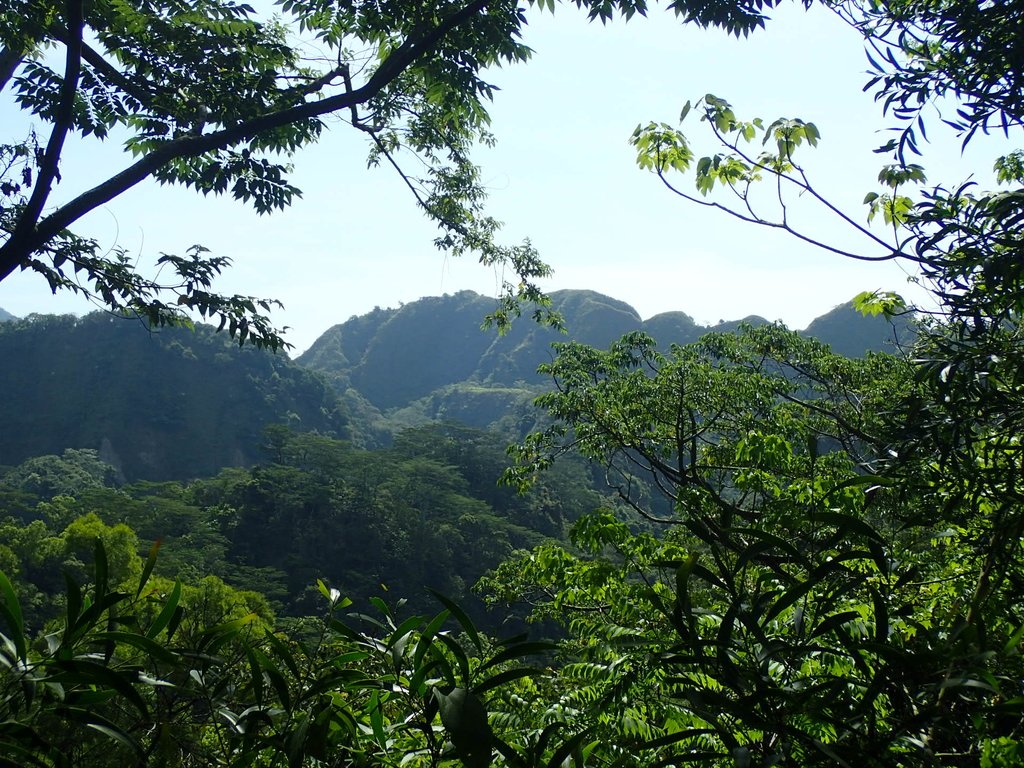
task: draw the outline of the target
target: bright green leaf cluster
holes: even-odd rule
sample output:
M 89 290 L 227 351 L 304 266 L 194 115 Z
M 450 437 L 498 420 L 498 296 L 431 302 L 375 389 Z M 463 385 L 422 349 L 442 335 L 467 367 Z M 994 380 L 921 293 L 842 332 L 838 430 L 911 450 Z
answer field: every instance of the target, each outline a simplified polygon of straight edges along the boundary
M 646 126 L 637 126 L 629 142 L 636 148 L 638 165 L 642 169 L 663 173 L 669 169 L 684 172 L 688 169 L 693 158 L 693 154 L 684 136 L 678 131 L 663 123 L 650 123 Z

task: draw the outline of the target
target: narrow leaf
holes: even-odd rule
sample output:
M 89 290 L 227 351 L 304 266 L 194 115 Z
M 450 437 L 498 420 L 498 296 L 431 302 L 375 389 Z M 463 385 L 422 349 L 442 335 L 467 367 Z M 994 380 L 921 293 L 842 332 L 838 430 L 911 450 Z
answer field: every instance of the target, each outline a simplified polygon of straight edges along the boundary
M 428 589 L 457 620 L 471 640 L 479 652 L 483 652 L 483 643 L 475 626 L 468 616 L 460 607 L 447 597 L 433 589 Z
M 0 571 L 0 613 L 8 625 L 11 636 L 11 640 L 14 645 L 20 659 L 25 661 L 27 650 L 27 645 L 24 633 L 24 623 L 20 605 L 12 585 L 6 574 Z
M 135 596 L 137 600 L 142 592 L 151 575 L 156 563 L 158 552 L 161 546 L 162 540 L 158 538 L 150 548 L 147 559 L 144 565 Z

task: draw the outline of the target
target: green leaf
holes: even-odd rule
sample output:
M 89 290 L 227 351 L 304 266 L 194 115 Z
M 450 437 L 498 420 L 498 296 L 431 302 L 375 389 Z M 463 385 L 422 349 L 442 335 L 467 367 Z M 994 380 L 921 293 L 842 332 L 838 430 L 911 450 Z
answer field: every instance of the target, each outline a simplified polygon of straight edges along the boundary
M 587 728 L 576 734 L 566 741 L 561 744 L 554 752 L 548 762 L 546 768 L 561 768 L 567 759 L 576 752 L 583 743 L 592 734 L 592 729 Z
M 486 692 L 504 685 L 515 680 L 521 679 L 525 677 L 531 677 L 547 674 L 542 670 L 527 668 L 515 668 L 501 672 L 474 686 L 473 691 L 476 695 L 481 695 Z
M 830 615 L 821 621 L 809 635 L 812 639 L 826 634 L 841 626 L 853 621 L 861 618 L 861 614 L 857 611 L 852 610 Z
M 248 644 L 243 648 L 248 662 L 250 677 L 250 685 L 252 689 L 252 696 L 257 706 L 261 707 L 265 705 L 264 694 L 264 678 L 262 670 L 253 648 Z
M 838 532 L 845 536 L 859 536 L 884 543 L 884 539 L 872 526 L 863 520 L 848 514 L 829 510 L 820 510 L 813 513 L 813 519 L 818 522 L 835 526 Z
M 250 613 L 242 617 L 227 621 L 202 631 L 198 640 L 198 649 L 210 653 L 216 653 L 221 646 L 232 638 L 237 637 L 241 629 L 255 622 L 259 622 L 261 618 L 255 613 Z
M 450 653 L 454 656 L 459 668 L 461 680 L 464 685 L 469 685 L 471 673 L 471 668 L 469 659 L 462 647 L 457 640 L 446 633 L 437 634 L 437 639 L 443 643 Z
M 368 601 L 383 615 L 389 619 L 393 618 L 390 607 L 380 598 L 375 596 L 371 596 Z
M 871 589 L 875 627 L 875 641 L 878 643 L 887 643 L 889 635 L 889 620 L 888 607 L 880 593 L 876 589 Z
M 350 640 L 358 641 L 362 639 L 362 635 L 357 631 L 340 620 L 336 618 L 331 618 L 328 623 L 329 627 L 338 634 Z
M 479 652 L 483 652 L 483 643 L 475 626 L 467 614 L 455 603 L 446 596 L 435 590 L 427 588 L 428 590 L 456 619 Z
M 137 709 L 141 716 L 145 719 L 149 718 L 148 705 L 134 687 L 136 677 L 134 673 L 121 673 L 100 663 L 84 659 L 53 661 L 53 668 L 58 671 L 50 676 L 50 680 L 61 683 L 65 688 L 96 685 L 115 692 Z
M 268 631 L 264 636 L 276 654 L 284 663 L 294 678 L 298 680 L 301 676 L 298 663 L 290 649 L 274 632 Z
M 820 585 L 818 579 L 809 579 L 804 582 L 799 582 L 782 594 L 771 606 L 766 612 L 763 617 L 763 622 L 766 624 Z
M 83 598 L 81 590 L 79 586 L 66 570 L 64 574 L 66 589 L 66 602 L 65 615 L 66 627 L 65 636 L 69 638 L 73 628 L 77 623 L 83 609 Z
M 407 618 L 392 632 L 385 645 L 394 651 L 397 650 L 395 660 L 396 666 L 400 663 L 399 659 L 401 654 L 401 649 L 397 649 L 397 645 L 402 641 L 407 639 L 410 634 L 416 629 L 422 625 L 425 620 L 423 617 L 414 615 Z M 401 642 L 403 650 L 406 643 Z
M 139 598 L 154 569 L 162 540 L 158 538 L 153 544 L 150 549 L 140 577 L 138 587 L 134 598 Z
M 107 594 L 109 569 L 105 547 L 101 538 L 97 537 L 95 541 L 94 552 L 95 586 L 94 586 L 95 602 L 99 603 L 103 596 Z
M 867 316 L 876 316 L 880 314 L 890 317 L 906 311 L 907 305 L 905 301 L 900 295 L 890 291 L 866 291 L 857 295 L 853 300 L 853 306 L 860 313 Z
M 495 749 L 504 757 L 508 765 L 512 768 L 527 768 L 528 764 L 527 759 L 512 746 L 495 735 L 493 739 Z
M 292 731 L 288 735 L 285 742 L 289 768 L 302 768 L 305 762 L 308 729 L 310 724 L 308 714 L 302 713 Z
M 371 728 L 378 746 L 383 750 L 387 750 L 388 742 L 384 727 L 384 720 L 380 697 L 380 691 L 374 690 L 367 705 L 367 711 L 370 717 Z
M 160 612 L 147 631 L 147 637 L 153 639 L 163 630 L 168 627 L 174 615 L 179 603 L 182 589 L 180 581 L 176 581 Z
M 500 651 L 478 668 L 478 672 L 482 672 L 492 667 L 513 659 L 518 659 L 524 656 L 550 652 L 558 648 L 557 644 L 545 641 L 520 642 L 509 646 Z
M 413 655 L 413 664 L 414 668 L 418 668 L 427 652 L 431 647 L 433 639 L 450 615 L 449 611 L 445 610 L 434 616 L 421 633 L 420 637 Z
M 1012 656 L 1019 655 L 1021 651 L 1021 644 L 1024 639 L 1024 624 L 1021 624 L 1011 635 L 1007 640 L 1003 648 L 1003 653 L 1008 656 Z
M 150 656 L 155 660 L 172 665 L 179 661 L 179 657 L 173 652 L 147 636 L 130 632 L 118 631 L 107 631 L 96 633 L 95 638 L 99 641 L 108 641 L 130 646 Z
M 0 612 L 8 626 L 10 634 L 10 639 L 14 646 L 19 657 L 22 661 L 26 661 L 27 647 L 26 638 L 24 634 L 24 623 L 20 605 L 11 583 L 6 575 L 0 570 Z
M 9 741 L 0 740 L 0 764 L 20 768 L 31 765 L 43 768 L 50 768 L 53 764 L 49 761 L 44 759 L 38 748 L 34 749 Z M 42 739 L 32 731 L 28 741 L 43 743 Z M 15 760 L 9 760 L 12 756 Z
M 89 713 L 82 710 L 68 710 L 77 712 L 88 728 L 95 730 L 127 747 L 142 759 L 145 760 L 145 753 L 138 741 L 128 733 L 110 721 L 95 713 Z
M 289 684 L 279 668 L 269 657 L 257 648 L 253 648 L 252 653 L 259 666 L 267 676 L 275 690 L 282 707 L 287 711 L 292 711 L 292 698 Z
M 711 728 L 694 728 L 677 731 L 645 742 L 640 747 L 645 750 L 652 749 L 657 749 L 693 739 L 699 739 L 704 736 L 715 733 L 715 730 Z
M 488 768 L 492 760 L 492 734 L 485 707 L 475 695 L 467 689 L 459 687 L 446 694 L 435 688 L 434 696 L 437 701 L 442 722 L 465 768 Z

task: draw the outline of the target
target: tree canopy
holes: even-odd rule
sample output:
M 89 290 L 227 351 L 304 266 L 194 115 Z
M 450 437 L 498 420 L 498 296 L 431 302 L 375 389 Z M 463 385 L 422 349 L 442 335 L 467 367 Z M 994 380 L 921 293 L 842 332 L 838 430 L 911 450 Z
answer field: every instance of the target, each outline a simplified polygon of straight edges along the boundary
M 956 107 L 946 122 L 968 142 L 995 127 L 1017 136 L 1021 62 L 1013 56 L 1024 3 L 954 0 L 830 1 L 881 53 L 872 87 L 895 118 L 896 137 L 880 149 L 893 155 L 865 203 L 879 233 L 817 194 L 802 154 L 822 138 L 812 122 L 796 119 L 742 121 L 724 99 L 706 96 L 695 109 L 722 147 L 719 153 L 696 159 L 686 136 L 670 125 L 641 126 L 634 137 L 641 163 L 683 197 L 750 222 L 804 236 L 786 209 L 789 190 L 806 195 L 868 237 L 869 252 L 820 243 L 843 256 L 912 262 L 937 300 L 938 310 L 924 318 L 912 355 L 848 360 L 779 326 L 750 327 L 661 351 L 649 336 L 631 333 L 605 350 L 564 343 L 545 370 L 557 386 L 539 400 L 551 422 L 520 445 L 508 480 L 525 486 L 572 449 L 604 469 L 617 495 L 574 523 L 571 547 L 549 542 L 518 553 L 488 580 L 496 600 L 526 600 L 537 617 L 561 622 L 565 634 L 547 665 L 522 666 L 520 657 L 553 651 L 548 644 L 485 639 L 461 607 L 441 596 L 441 614 L 402 619 L 381 599 L 372 614 L 343 615 L 348 603 L 335 587 L 316 584 L 328 615 L 283 637 L 262 625 L 257 610 L 231 619 L 246 601 L 209 585 L 226 621 L 185 631 L 182 586 L 150 585 L 156 557 L 131 557 L 132 530 L 85 515 L 55 538 L 39 520 L 23 527 L 0 554 L 4 566 L 63 557 L 70 567 L 53 632 L 34 645 L 11 581 L 0 577 L 3 676 L 0 756 L 39 765 L 147 763 L 245 765 L 357 764 L 532 768 L 637 766 L 945 768 L 1018 766 L 1024 755 L 1024 488 L 1020 478 L 1024 353 L 1019 332 L 1024 286 L 1020 255 L 1024 174 L 1018 152 L 999 157 L 995 170 L 1006 191 L 984 192 L 971 185 L 925 187 L 925 169 L 909 161 L 931 127 L 928 106 Z M 482 469 L 461 452 L 473 436 L 443 428 L 425 453 L 422 432 L 409 434 L 393 454 L 405 474 L 386 482 L 393 494 L 411 492 L 423 509 L 439 504 L 482 519 L 482 507 L 457 500 Z M 290 442 L 278 435 L 273 444 L 293 464 L 228 478 L 222 487 L 276 524 L 319 503 L 292 479 L 348 463 L 347 448 L 311 435 Z M 772 1 L 694 2 L 685 13 L 756 13 Z M 865 311 L 890 314 L 909 310 L 899 295 L 868 293 L 858 302 Z M 777 216 L 764 213 L 751 191 L 767 181 Z M 693 173 L 694 193 L 676 183 L 675 172 Z M 347 502 L 345 482 L 331 489 Z
M 495 90 L 485 78 L 487 68 L 525 60 L 531 51 L 521 40 L 525 14 L 516 2 L 324 2 L 320 0 L 280 0 L 273 19 L 263 19 L 251 6 L 229 0 L 190 2 L 9 2 L 0 16 L 0 89 L 31 118 L 27 134 L 0 139 L 0 281 L 18 269 L 36 272 L 55 290 L 83 291 L 111 309 L 137 313 L 156 325 L 187 321 L 191 313 L 217 320 L 240 340 L 277 348 L 282 341 L 267 315 L 273 304 L 268 300 L 217 294 L 212 282 L 229 261 L 197 246 L 182 255 L 164 254 L 157 259 L 157 277 L 138 270 L 125 253 L 73 232 L 82 217 L 146 179 L 187 186 L 203 194 L 230 194 L 265 214 L 285 206 L 301 192 L 288 181 L 287 158 L 323 136 L 326 116 L 333 115 L 368 138 L 370 163 L 394 166 L 419 205 L 441 229 L 435 244 L 452 254 L 476 253 L 484 264 L 506 263 L 516 275 L 495 317 L 501 324 L 516 307 L 515 298 L 543 299 L 533 280 L 547 271 L 530 245 L 504 246 L 495 241 L 498 222 L 483 211 L 485 192 L 470 152 L 475 144 L 492 142 L 486 105 Z M 106 178 L 73 180 L 84 191 L 68 199 L 60 196 L 62 158 L 70 134 L 122 142 L 132 159 Z M 669 4 L 682 19 L 746 34 L 763 22 L 762 9 L 776 0 L 678 1 Z M 646 12 L 644 0 L 578 0 L 594 20 Z M 324 54 L 312 60 L 301 52 L 307 39 Z M 413 155 L 424 170 L 410 173 L 403 158 Z
M 894 138 L 878 149 L 892 158 L 879 172 L 881 191 L 868 193 L 863 217 L 832 204 L 814 186 L 808 151 L 824 139 L 813 122 L 793 118 L 743 120 L 725 99 L 711 95 L 683 108 L 681 120 L 695 113 L 719 144 L 719 151 L 698 159 L 687 134 L 667 124 L 640 125 L 633 137 L 641 167 L 652 170 L 677 196 L 755 225 L 776 228 L 844 257 L 909 263 L 935 299 L 909 360 L 844 361 L 772 329 L 749 329 L 737 338 L 710 337 L 662 356 L 645 337 L 628 337 L 604 351 L 567 344 L 548 368 L 558 389 L 541 400 L 557 421 L 520 447 L 520 481 L 573 446 L 604 465 L 638 515 L 667 531 L 654 537 L 601 510 L 578 523 L 574 539 L 586 556 L 558 547 L 542 547 L 502 567 L 493 583 L 506 596 L 529 600 L 541 615 L 562 618 L 571 633 L 576 664 L 567 665 L 559 695 L 580 708 L 584 737 L 631 751 L 656 764 L 752 765 L 1007 766 L 1021 763 L 1022 702 L 1019 695 L 1024 609 L 1019 435 L 1021 406 L 1020 152 L 997 157 L 994 172 L 1006 191 L 981 191 L 974 182 L 928 187 L 925 168 L 914 161 L 939 120 L 970 143 L 994 128 L 1018 139 L 1021 59 L 1012 56 L 1022 4 L 913 0 L 887 3 L 830 2 L 866 38 L 874 72 L 867 85 L 893 119 Z M 788 204 L 801 194 L 866 238 L 864 250 L 809 237 Z M 898 295 L 866 292 L 857 303 L 867 312 L 893 314 L 915 310 Z M 651 477 L 669 512 L 641 493 L 640 476 Z

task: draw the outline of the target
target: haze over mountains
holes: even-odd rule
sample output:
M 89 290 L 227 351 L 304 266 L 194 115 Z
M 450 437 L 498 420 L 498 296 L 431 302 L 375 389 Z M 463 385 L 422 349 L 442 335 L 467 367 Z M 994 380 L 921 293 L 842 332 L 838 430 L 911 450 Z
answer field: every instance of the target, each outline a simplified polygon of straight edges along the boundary
M 630 305 L 593 291 L 574 290 L 551 293 L 553 307 L 564 317 L 567 334 L 526 320 L 514 324 L 509 334 L 480 333 L 480 320 L 494 309 L 494 300 L 469 291 L 441 297 L 424 298 L 396 309 L 379 309 L 328 329 L 295 362 L 331 376 L 337 384 L 355 388 L 378 408 L 391 409 L 422 397 L 444 385 L 463 381 L 510 386 L 542 382 L 536 367 L 551 357 L 551 343 L 572 340 L 602 348 L 628 332 L 640 330 L 652 336 L 661 346 L 691 343 L 707 332 L 735 330 L 742 322 L 757 325 L 769 322 L 757 315 L 703 327 L 683 312 L 662 313 L 644 321 Z M 904 323 L 898 329 L 882 318 L 867 318 L 844 305 L 813 321 L 805 332 L 831 345 L 840 354 L 858 356 L 869 350 L 894 350 L 897 343 L 907 337 Z
M 442 419 L 519 435 L 533 426 L 538 415 L 530 402 L 550 383 L 535 370 L 552 357 L 551 342 L 572 340 L 603 347 L 630 331 L 645 330 L 663 347 L 692 342 L 708 331 L 733 330 L 740 322 L 765 323 L 757 316 L 704 328 L 683 312 L 664 313 L 645 321 L 626 303 L 591 291 L 557 291 L 551 300 L 565 319 L 566 335 L 523 318 L 504 336 L 480 329 L 482 319 L 494 309 L 494 300 L 466 290 L 454 295 L 421 299 L 394 309 L 378 309 L 330 328 L 296 360 L 236 345 L 207 327 L 149 332 L 136 322 L 98 313 L 81 318 L 42 316 L 0 324 L 0 386 L 6 395 L 0 403 L 0 465 L 12 465 L 36 455 L 57 454 L 68 448 L 93 448 L 128 479 L 169 480 L 211 475 L 223 467 L 249 465 L 263 458 L 263 427 L 275 423 L 346 439 L 365 447 L 385 446 L 400 429 Z M 891 350 L 911 336 L 907 324 L 864 317 L 845 305 L 817 319 L 804 331 L 851 357 L 872 350 Z

